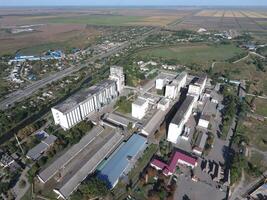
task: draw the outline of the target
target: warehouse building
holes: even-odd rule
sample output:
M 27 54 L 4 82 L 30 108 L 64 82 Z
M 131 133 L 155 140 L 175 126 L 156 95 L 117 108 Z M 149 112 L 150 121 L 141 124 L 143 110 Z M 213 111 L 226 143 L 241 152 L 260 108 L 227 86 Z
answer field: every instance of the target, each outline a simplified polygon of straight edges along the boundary
M 105 130 L 102 127 L 98 126 L 96 127 L 95 127 L 79 141 L 80 142 L 74 145 L 67 151 L 61 156 L 55 160 L 50 165 L 40 172 L 37 176 L 42 183 L 46 183 L 48 181 L 52 178 L 68 165 L 69 162 L 73 159 L 91 143 L 94 138 L 102 132 Z
M 130 119 L 125 117 L 126 116 L 122 116 L 118 114 L 112 113 L 107 113 L 109 114 L 105 114 L 103 118 L 104 124 L 110 123 L 111 124 L 115 125 L 115 127 L 121 127 L 128 128 L 128 126 L 132 124 L 133 127 L 134 121 Z
M 118 182 L 120 178 L 127 175 L 129 171 L 133 168 L 135 163 L 145 149 L 147 145 L 147 141 L 144 137 L 137 134 L 133 134 L 128 141 L 123 144 L 116 152 L 114 152 L 100 170 L 98 174 L 98 177 L 106 182 L 107 182 L 108 186 L 110 189 L 115 187 Z
M 103 135 L 93 140 L 98 140 L 97 144 L 98 142 L 102 141 L 101 140 L 100 138 L 104 137 L 108 139 L 98 147 L 100 148 L 94 149 L 96 148 L 90 148 L 90 151 L 88 151 L 89 159 L 85 160 L 81 159 L 79 166 L 80 167 L 75 170 L 71 170 L 66 176 L 68 177 L 62 179 L 64 180 L 60 183 L 58 185 L 54 190 L 54 192 L 64 199 L 68 199 L 74 191 L 78 188 L 82 181 L 86 179 L 88 175 L 94 172 L 99 164 L 118 146 L 121 141 L 122 141 L 123 137 L 124 136 L 119 133 L 114 131 Z M 68 176 L 70 173 L 72 175 Z
M 179 138 L 182 134 L 184 127 L 185 124 L 188 120 L 191 114 L 197 100 L 198 99 L 194 96 L 192 96 L 188 95 L 181 105 L 179 109 L 177 111 L 170 124 L 169 124 L 167 140 L 173 143 L 177 143 L 177 142 Z
M 146 112 L 148 109 L 149 104 L 148 100 L 141 97 L 138 97 L 132 104 L 132 115 L 134 118 L 141 119 L 145 116 Z
M 149 136 L 155 133 L 164 120 L 166 115 L 166 112 L 162 110 L 157 110 L 157 111 L 153 116 L 142 129 L 141 132 L 143 135 L 148 136 Z
M 203 151 L 205 147 L 205 146 L 208 136 L 205 132 L 199 132 L 197 138 L 197 139 L 194 146 L 193 151 L 194 153 L 198 155 L 202 155 Z

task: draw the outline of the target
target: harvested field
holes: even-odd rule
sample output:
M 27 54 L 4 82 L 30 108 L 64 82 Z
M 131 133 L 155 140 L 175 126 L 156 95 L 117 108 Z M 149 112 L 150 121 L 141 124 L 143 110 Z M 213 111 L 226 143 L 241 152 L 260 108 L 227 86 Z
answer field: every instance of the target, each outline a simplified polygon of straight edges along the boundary
M 85 47 L 95 39 L 95 37 L 102 34 L 105 28 L 89 27 L 86 25 L 109 26 L 164 26 L 193 12 L 192 10 L 160 9 L 121 9 L 111 8 L 107 9 L 103 8 L 95 9 L 85 8 L 81 9 L 77 8 L 70 9 L 66 8 L 64 9 L 50 8 L 48 9 L 27 8 L 23 9 L 1 9 L 0 20 L 0 40 L 1 44 L 0 49 L 0 54 L 9 53 L 14 53 L 18 50 L 21 50 L 26 53 L 38 53 L 49 48 L 64 48 L 76 47 L 81 48 Z M 27 32 L 16 34 L 11 34 L 11 31 L 21 26 L 30 25 L 36 25 L 41 23 L 41 26 L 35 26 L 33 32 Z
M 219 12 L 216 10 L 201 10 L 201 11 L 195 14 L 195 16 L 207 17 L 207 16 L 211 17 L 209 16 L 213 16 Z
M 265 18 L 251 18 L 240 12 L 234 11 L 236 12 L 229 11 L 223 12 L 225 11 L 219 11 L 212 16 L 198 16 L 198 13 L 194 16 L 187 17 L 182 23 L 178 24 L 175 28 L 179 30 L 184 29 L 197 30 L 200 28 L 204 28 L 208 30 L 218 30 L 220 31 L 232 29 L 242 31 L 266 31 L 267 29 L 267 19 Z
M 100 32 L 93 28 L 89 28 L 84 25 L 61 25 L 63 24 L 57 25 L 48 24 L 38 27 L 35 32 L 19 34 L 13 35 L 15 34 L 4 34 L 0 36 L 0 43 L 1 41 L 0 50 L 0 54 L 9 53 L 13 53 L 18 50 L 22 50 L 26 53 L 33 53 L 31 52 L 39 53 L 50 48 L 66 48 L 75 46 L 82 47 L 87 44 L 95 38 Z
M 244 10 L 243 14 L 251 18 L 267 18 L 267 15 L 265 14 L 263 14 L 259 12 L 245 11 Z
M 210 17 L 223 17 L 224 15 L 224 11 L 220 11 L 222 10 L 218 11 L 212 16 Z
M 232 11 L 227 11 L 229 10 L 225 11 L 224 16 L 224 17 L 228 17 L 233 18 L 235 17 Z

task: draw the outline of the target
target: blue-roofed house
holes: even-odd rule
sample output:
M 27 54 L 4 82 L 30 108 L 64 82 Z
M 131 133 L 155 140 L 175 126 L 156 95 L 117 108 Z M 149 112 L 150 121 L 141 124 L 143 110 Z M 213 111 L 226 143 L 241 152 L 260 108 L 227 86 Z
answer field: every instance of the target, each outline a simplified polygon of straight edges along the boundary
M 146 138 L 142 136 L 137 134 L 133 134 L 128 141 L 122 144 L 117 151 L 114 152 L 107 161 L 102 167 L 103 168 L 99 170 L 97 177 L 99 178 L 107 183 L 110 189 L 115 187 L 119 180 L 121 178 L 127 175 L 128 173 L 133 167 L 135 163 L 147 146 L 147 140 Z

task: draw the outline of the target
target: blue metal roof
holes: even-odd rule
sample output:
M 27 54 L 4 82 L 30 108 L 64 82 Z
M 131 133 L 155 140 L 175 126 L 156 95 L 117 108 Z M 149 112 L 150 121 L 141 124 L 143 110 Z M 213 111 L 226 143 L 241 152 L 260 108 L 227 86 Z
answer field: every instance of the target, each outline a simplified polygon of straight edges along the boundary
M 113 153 L 108 161 L 104 164 L 103 168 L 99 171 L 98 176 L 103 181 L 107 182 L 109 188 L 113 188 L 117 183 L 118 179 L 122 176 L 126 169 L 130 169 L 132 166 L 139 152 L 143 151 L 145 149 L 147 140 L 144 137 L 137 134 L 133 134 L 130 139 L 121 146 L 119 150 Z

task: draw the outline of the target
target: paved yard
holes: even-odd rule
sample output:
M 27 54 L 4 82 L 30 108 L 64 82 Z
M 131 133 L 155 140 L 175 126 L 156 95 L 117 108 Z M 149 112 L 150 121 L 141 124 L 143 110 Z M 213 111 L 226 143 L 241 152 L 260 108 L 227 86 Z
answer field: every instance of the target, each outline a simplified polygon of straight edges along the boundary
M 178 178 L 177 187 L 177 188 L 174 195 L 174 199 L 177 200 L 189 200 L 187 199 L 194 200 L 221 200 L 225 198 L 226 197 L 226 193 L 207 184 L 199 181 L 200 182 L 193 182 L 190 177 L 186 177 L 182 175 Z

